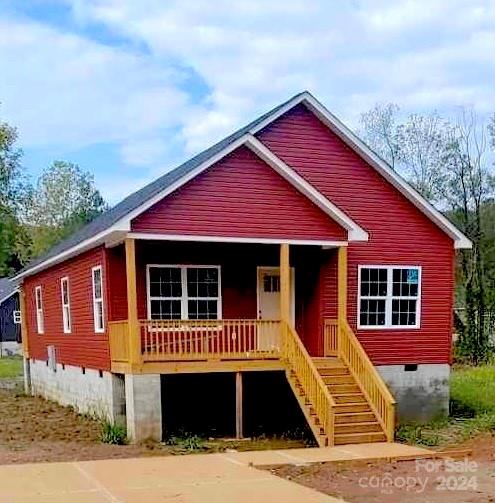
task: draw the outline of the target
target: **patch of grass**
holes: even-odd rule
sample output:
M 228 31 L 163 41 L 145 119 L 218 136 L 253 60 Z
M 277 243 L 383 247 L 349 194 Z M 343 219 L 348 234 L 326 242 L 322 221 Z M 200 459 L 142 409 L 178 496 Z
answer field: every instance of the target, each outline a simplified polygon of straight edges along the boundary
M 117 425 L 114 425 L 106 421 L 102 422 L 101 441 L 104 443 L 118 445 L 123 445 L 127 443 L 127 435 L 125 427 Z
M 0 358 L 0 379 L 5 379 L 14 378 L 18 377 L 22 375 L 22 357 L 16 356 L 11 357 L 6 357 Z
M 451 413 L 454 415 L 460 415 L 471 412 L 475 416 L 483 414 L 495 414 L 495 365 L 485 365 L 477 367 L 462 367 L 453 370 L 451 380 Z
M 396 431 L 396 437 L 398 441 L 425 446 L 440 446 L 462 442 L 480 433 L 491 431 L 495 431 L 495 364 L 476 367 L 460 367 L 453 370 L 451 377 L 451 391 L 450 414 L 448 418 L 433 421 L 426 424 L 400 424 Z

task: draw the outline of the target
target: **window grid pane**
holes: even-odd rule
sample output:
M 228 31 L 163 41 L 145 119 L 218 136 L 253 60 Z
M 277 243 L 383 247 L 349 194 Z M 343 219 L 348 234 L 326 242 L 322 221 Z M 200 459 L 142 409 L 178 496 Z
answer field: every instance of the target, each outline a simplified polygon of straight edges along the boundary
M 183 318 L 194 319 L 219 319 L 219 269 L 214 267 L 171 266 L 167 267 L 155 266 L 149 268 L 149 302 L 150 318 L 155 319 L 179 319 Z
M 365 267 L 360 269 L 359 326 L 378 327 L 382 326 L 391 327 L 414 327 L 419 325 L 418 314 L 419 306 L 420 272 L 419 268 L 397 267 Z
M 387 269 L 379 269 L 365 268 L 361 270 L 361 297 L 383 297 L 387 295 Z
M 214 268 L 197 268 L 187 267 L 187 294 L 189 298 L 218 298 L 218 269 Z

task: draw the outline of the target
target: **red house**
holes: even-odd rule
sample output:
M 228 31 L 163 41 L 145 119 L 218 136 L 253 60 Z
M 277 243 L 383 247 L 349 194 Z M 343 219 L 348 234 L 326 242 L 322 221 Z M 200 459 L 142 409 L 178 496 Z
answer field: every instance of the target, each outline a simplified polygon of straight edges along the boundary
M 393 440 L 397 400 L 399 417 L 419 419 L 446 412 L 448 406 L 455 249 L 471 247 L 469 240 L 310 94 L 305 91 L 138 191 L 21 271 L 26 384 L 31 391 L 115 421 L 126 421 L 129 436 L 135 440 L 165 436 L 175 414 L 187 409 L 199 421 L 215 408 L 218 422 L 228 417 L 238 437 L 243 434 L 243 420 L 254 411 L 261 417 L 265 408 L 255 399 L 265 395 L 265 404 L 283 395 L 280 387 L 272 391 L 273 376 L 282 376 L 293 405 L 288 416 L 302 413 L 320 445 Z M 249 405 L 244 395 L 249 387 Z

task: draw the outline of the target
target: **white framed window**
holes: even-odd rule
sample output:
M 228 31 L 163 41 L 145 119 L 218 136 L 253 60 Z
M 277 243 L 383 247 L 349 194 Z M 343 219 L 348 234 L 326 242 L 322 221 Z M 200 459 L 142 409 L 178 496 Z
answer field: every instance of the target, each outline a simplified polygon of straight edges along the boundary
M 42 292 L 42 288 L 40 285 L 35 287 L 35 296 L 36 314 L 37 330 L 38 334 L 44 334 L 44 322 L 43 303 Z
M 148 319 L 221 319 L 221 289 L 220 266 L 192 265 L 147 265 L 147 274 Z
M 13 323 L 16 324 L 21 324 L 21 312 L 18 310 L 14 310 L 12 314 L 13 314 Z
M 93 303 L 93 307 L 94 327 L 95 333 L 103 333 L 105 329 L 104 316 L 103 286 L 102 269 L 101 264 L 92 268 L 92 285 Z
M 358 328 L 362 329 L 377 328 L 420 328 L 421 291 L 421 266 L 396 265 L 392 266 L 370 265 L 360 265 L 358 269 Z
M 61 278 L 61 297 L 62 313 L 63 329 L 64 333 L 71 333 L 71 320 L 70 303 L 69 280 L 68 276 Z

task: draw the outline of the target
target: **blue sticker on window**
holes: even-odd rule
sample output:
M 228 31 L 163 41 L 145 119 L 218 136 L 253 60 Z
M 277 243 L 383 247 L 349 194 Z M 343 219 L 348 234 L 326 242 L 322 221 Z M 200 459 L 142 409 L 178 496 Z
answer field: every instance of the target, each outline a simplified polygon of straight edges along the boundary
M 407 272 L 407 283 L 410 284 L 418 284 L 418 270 L 416 269 L 408 269 Z

